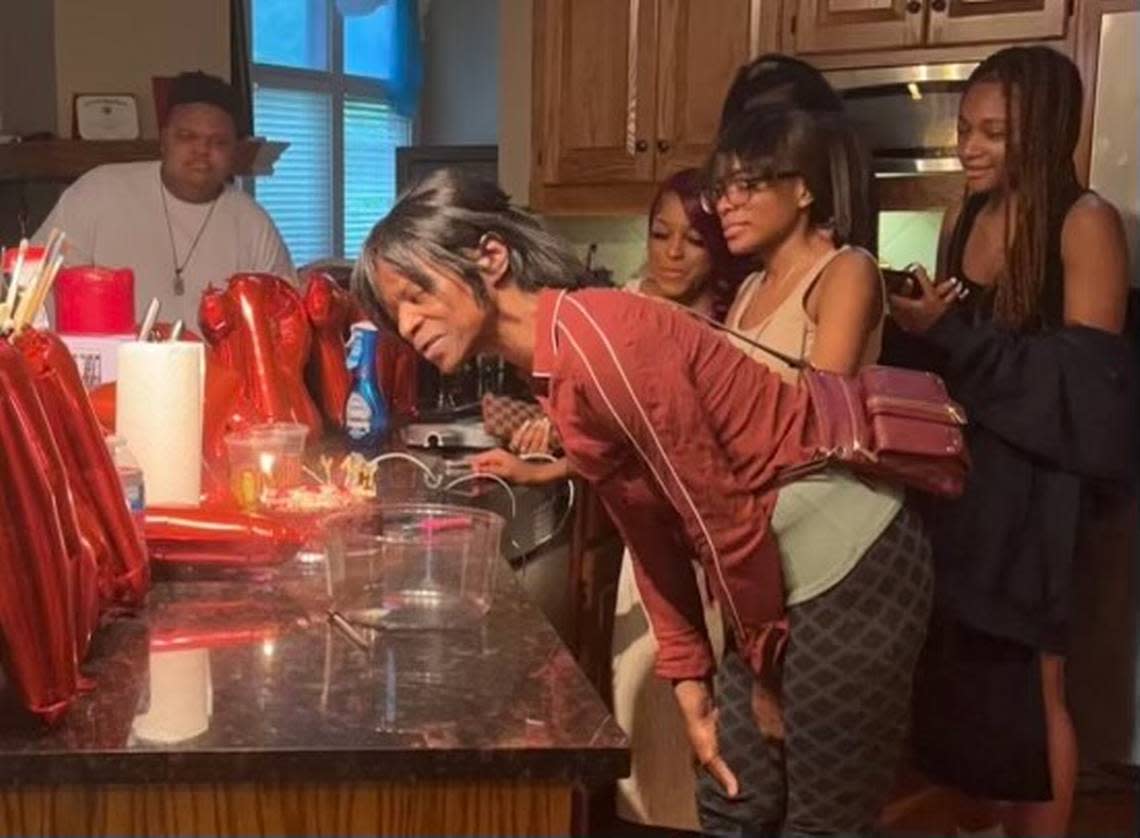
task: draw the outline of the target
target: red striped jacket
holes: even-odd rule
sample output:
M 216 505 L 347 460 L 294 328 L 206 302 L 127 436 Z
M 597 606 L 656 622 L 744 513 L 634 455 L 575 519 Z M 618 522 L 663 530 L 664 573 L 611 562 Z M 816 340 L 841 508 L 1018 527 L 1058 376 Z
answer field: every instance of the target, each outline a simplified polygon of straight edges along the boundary
M 566 455 L 575 471 L 594 486 L 635 558 L 635 573 L 658 646 L 657 673 L 671 679 L 705 677 L 715 668 L 704 625 L 699 592 L 688 563 L 695 556 L 703 565 L 736 643 L 757 672 L 783 635 L 783 589 L 779 557 L 769 524 L 776 492 L 763 490 L 777 468 L 804 461 L 812 450 L 810 405 L 805 393 L 741 353 L 725 339 L 678 308 L 639 295 L 592 289 L 573 292 L 546 290 L 539 295 L 533 374 L 542 406 L 559 430 Z

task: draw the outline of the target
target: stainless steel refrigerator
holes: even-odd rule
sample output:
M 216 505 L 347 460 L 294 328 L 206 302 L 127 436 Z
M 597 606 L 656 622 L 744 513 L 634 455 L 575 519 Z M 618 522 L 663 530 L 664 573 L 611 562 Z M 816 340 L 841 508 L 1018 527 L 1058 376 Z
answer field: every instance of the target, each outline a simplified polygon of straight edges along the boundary
M 1082 764 L 1087 767 L 1108 763 L 1140 765 L 1140 602 L 1140 542 L 1136 501 L 1093 523 L 1093 548 L 1078 557 L 1074 570 L 1077 575 L 1077 617 L 1069 663 L 1069 693 L 1080 740 Z M 1140 300 L 1140 140 L 1137 133 L 1140 122 L 1140 11 L 1105 12 L 1101 24 L 1089 186 L 1120 209 L 1130 247 L 1130 270 L 1133 304 Z M 1140 343 L 1140 331 L 1134 324 L 1132 338 Z

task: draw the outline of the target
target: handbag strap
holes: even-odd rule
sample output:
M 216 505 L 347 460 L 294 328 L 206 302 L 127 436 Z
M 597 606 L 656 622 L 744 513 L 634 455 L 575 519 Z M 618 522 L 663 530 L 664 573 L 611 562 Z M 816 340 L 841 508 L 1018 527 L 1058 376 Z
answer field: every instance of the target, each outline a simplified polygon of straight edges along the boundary
M 711 326 L 717 330 L 732 336 L 764 352 L 786 364 L 791 368 L 799 370 L 812 368 L 810 362 L 802 358 L 798 358 L 777 350 L 735 330 L 716 320 L 702 313 L 686 307 L 673 304 L 691 316 Z
M 735 330 L 716 320 L 695 310 L 674 303 L 679 309 L 719 331 L 735 337 L 783 362 L 793 369 L 802 370 L 813 369 L 810 363 L 804 359 L 795 357 L 779 351 Z M 778 490 L 784 486 L 822 471 L 834 464 L 833 458 L 826 456 L 820 456 L 805 462 L 780 469 L 761 487 L 760 491 Z

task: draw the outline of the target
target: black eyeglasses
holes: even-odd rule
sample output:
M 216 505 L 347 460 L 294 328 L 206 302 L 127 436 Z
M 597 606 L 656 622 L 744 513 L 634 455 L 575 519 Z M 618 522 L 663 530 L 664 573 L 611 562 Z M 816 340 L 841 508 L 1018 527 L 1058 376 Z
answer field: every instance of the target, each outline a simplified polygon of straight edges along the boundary
M 702 208 L 705 212 L 716 215 L 717 205 L 722 198 L 726 198 L 733 207 L 743 206 L 756 193 L 769 187 L 776 181 L 799 176 L 800 172 L 792 171 L 758 174 L 742 172 L 735 172 L 724 178 L 719 179 L 702 191 L 700 199 Z

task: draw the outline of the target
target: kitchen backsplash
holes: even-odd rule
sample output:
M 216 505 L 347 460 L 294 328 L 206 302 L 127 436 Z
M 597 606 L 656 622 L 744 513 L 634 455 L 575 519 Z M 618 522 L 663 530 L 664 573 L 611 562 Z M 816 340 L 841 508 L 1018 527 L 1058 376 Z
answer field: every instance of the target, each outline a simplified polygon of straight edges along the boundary
M 594 265 L 611 269 L 616 284 L 624 284 L 643 267 L 645 259 L 646 221 L 640 216 L 622 217 L 547 217 L 545 221 L 550 229 L 570 241 L 580 257 L 585 258 L 590 244 L 597 243 Z M 892 211 L 880 213 L 879 257 L 884 263 L 901 268 L 912 262 L 920 262 L 933 274 L 942 211 Z
M 619 217 L 545 217 L 545 222 L 551 230 L 571 242 L 578 256 L 585 260 L 590 243 L 597 244 L 597 249 L 593 258 L 593 266 L 611 270 L 614 282 L 619 285 L 624 284 L 640 271 L 645 261 L 646 237 L 647 230 L 645 218 L 641 216 Z
M 933 278 L 935 267 L 938 238 L 943 212 L 944 211 L 884 211 L 879 214 L 879 257 L 881 262 L 894 268 L 902 268 L 913 262 L 921 263 Z

